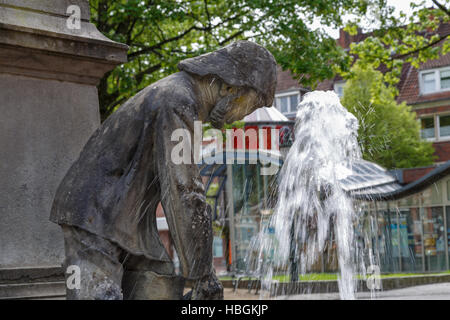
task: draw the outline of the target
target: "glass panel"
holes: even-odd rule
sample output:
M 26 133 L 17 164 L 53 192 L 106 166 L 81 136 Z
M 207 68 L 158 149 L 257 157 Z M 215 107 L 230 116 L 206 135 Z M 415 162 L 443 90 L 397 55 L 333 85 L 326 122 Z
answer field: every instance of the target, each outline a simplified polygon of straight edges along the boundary
M 428 93 L 436 91 L 436 86 L 435 73 L 433 72 L 429 72 L 431 73 L 426 73 L 422 74 L 422 82 L 423 86 L 422 89 L 423 93 Z
M 278 190 L 277 175 L 263 175 L 262 177 L 264 186 L 262 195 L 263 209 L 267 209 L 262 213 L 268 219 L 273 212 L 274 207 L 275 207 L 278 196 Z
M 233 164 L 232 167 L 233 177 L 232 175 L 233 190 L 233 194 L 234 212 L 235 216 L 242 214 L 241 210 L 242 210 L 244 202 L 244 188 L 246 183 L 244 173 L 244 165 L 240 164 Z
M 295 112 L 297 111 L 298 99 L 298 95 L 294 95 L 290 96 L 290 106 L 291 112 Z
M 363 237 L 361 240 L 363 243 L 364 259 L 371 265 L 376 265 L 380 266 L 379 255 L 379 247 L 378 249 L 379 242 L 377 241 L 379 238 L 379 233 L 377 221 L 377 216 L 375 211 L 371 210 L 369 212 L 367 204 L 365 205 L 365 209 L 358 214 L 363 217 L 360 222 L 364 225 L 362 225 L 362 231 Z
M 246 164 L 245 167 L 246 183 L 245 196 L 247 200 L 248 210 L 248 215 L 259 215 L 259 206 L 261 201 L 262 191 L 262 176 L 259 171 L 259 166 L 256 164 Z
M 446 137 L 450 136 L 450 115 L 446 115 L 448 116 L 439 116 L 439 125 L 440 137 Z
M 215 236 L 213 240 L 213 256 L 216 257 L 223 257 L 223 241 L 221 237 Z
M 409 207 L 413 205 L 413 196 L 407 196 L 409 197 L 401 198 L 399 201 L 399 206 L 402 207 Z
M 447 180 L 447 200 L 450 201 L 450 180 Z
M 261 229 L 261 225 L 266 224 L 264 220 L 269 220 L 271 216 L 273 207 L 275 202 L 271 199 L 276 199 L 277 191 L 277 176 L 264 176 L 260 174 L 260 163 L 256 164 L 247 164 L 233 165 L 233 181 L 234 219 L 235 242 L 233 245 L 236 251 L 233 255 L 234 263 L 238 271 L 244 272 L 249 265 L 248 260 L 252 253 L 250 251 L 252 242 L 258 240 L 257 236 Z
M 446 89 L 450 88 L 450 70 L 440 71 L 440 77 L 441 89 Z
M 401 268 L 402 271 L 414 271 L 414 258 L 412 248 L 413 250 L 414 241 L 412 237 L 412 229 L 408 223 L 408 217 L 410 214 L 410 209 L 401 209 L 398 211 L 399 227 L 397 235 L 399 239 L 400 248 Z
M 334 85 L 335 93 L 341 98 L 343 97 L 344 93 L 344 84 L 342 83 L 338 83 Z
M 412 204 L 415 206 L 420 206 L 420 194 L 416 194 L 412 195 Z
M 442 205 L 442 185 L 441 181 L 435 183 L 430 187 L 431 189 L 431 203 L 434 205 Z
M 289 111 L 288 108 L 288 97 L 283 97 L 279 98 L 280 111 L 283 113 L 287 113 Z
M 447 247 L 450 253 L 450 206 L 447 206 L 446 208 L 447 230 Z
M 422 197 L 422 201 L 421 203 L 426 206 L 428 206 L 432 204 L 431 199 L 431 188 L 427 188 L 421 193 L 420 193 Z
M 409 208 L 409 214 L 406 214 L 407 227 L 408 237 L 408 241 L 409 257 L 408 261 L 404 261 L 403 270 L 406 271 L 412 271 L 419 272 L 423 271 L 423 254 L 422 231 L 422 223 L 420 217 L 420 212 L 419 208 Z
M 441 271 L 446 269 L 445 256 L 444 228 L 443 215 L 443 207 L 435 207 L 431 208 L 424 208 L 423 215 L 424 251 L 425 249 L 425 261 L 426 271 Z
M 421 193 L 422 197 L 422 202 L 424 206 L 438 205 L 442 205 L 442 184 L 439 180 L 439 182 L 433 184 Z
M 422 138 L 426 139 L 435 137 L 435 129 L 434 118 L 432 117 L 430 118 L 422 118 L 421 121 L 421 134 Z
M 391 247 L 391 255 L 392 261 L 391 261 L 393 269 L 391 270 L 394 272 L 400 271 L 399 265 L 398 265 L 401 252 L 400 241 L 399 226 L 397 218 L 397 213 L 394 208 L 394 210 L 390 209 L 388 218 L 390 223 L 390 235 L 389 233 L 390 239 L 388 237 Z
M 396 232 L 397 224 L 395 218 L 392 222 L 392 216 L 389 211 L 377 211 L 378 229 L 378 247 L 380 259 L 381 272 L 398 272 L 398 254 L 397 237 L 393 238 L 393 231 Z M 397 258 L 394 257 L 396 254 Z
M 376 205 L 378 209 L 383 209 L 387 208 L 387 202 L 381 201 L 383 202 L 376 202 Z
M 256 221 L 250 218 L 243 218 L 240 223 L 236 223 L 236 240 L 236 252 L 235 259 L 236 267 L 238 271 L 242 271 L 246 270 L 247 266 L 246 259 L 248 256 L 250 245 L 254 238 L 258 232 L 258 225 Z

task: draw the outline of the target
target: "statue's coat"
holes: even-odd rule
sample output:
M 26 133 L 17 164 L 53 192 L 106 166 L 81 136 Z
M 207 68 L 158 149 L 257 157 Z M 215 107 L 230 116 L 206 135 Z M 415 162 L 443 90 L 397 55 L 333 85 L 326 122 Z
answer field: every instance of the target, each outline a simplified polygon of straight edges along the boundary
M 55 223 L 78 227 L 112 241 L 131 253 L 162 261 L 171 261 L 160 240 L 156 225 L 156 206 L 161 201 L 171 233 L 183 270 L 183 277 L 196 278 L 209 273 L 212 263 L 211 250 L 212 242 L 210 210 L 206 202 L 203 184 L 196 164 L 175 165 L 170 158 L 172 149 L 178 142 L 171 142 L 172 131 L 178 128 L 186 129 L 193 135 L 194 121 L 198 120 L 197 108 L 198 104 L 192 77 L 187 72 L 179 72 L 161 80 L 141 91 L 107 119 L 105 123 L 94 133 L 63 180 L 57 191 L 50 218 Z

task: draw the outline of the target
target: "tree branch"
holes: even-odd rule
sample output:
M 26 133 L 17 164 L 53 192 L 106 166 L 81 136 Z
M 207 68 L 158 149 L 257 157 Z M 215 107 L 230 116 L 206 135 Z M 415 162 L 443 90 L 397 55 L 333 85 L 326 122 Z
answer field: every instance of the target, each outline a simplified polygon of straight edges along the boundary
M 191 32 L 191 31 L 201 29 L 201 28 L 194 26 L 192 26 L 180 34 L 176 36 L 169 38 L 166 39 L 156 44 L 149 47 L 147 47 L 139 51 L 134 52 L 129 54 L 128 57 L 129 61 L 130 61 L 143 54 L 146 54 L 152 52 L 156 49 L 161 47 L 165 44 L 174 41 L 178 40 L 182 38 Z
M 131 40 L 133 30 L 138 20 L 138 18 L 134 18 L 127 32 L 127 39 L 126 43 L 127 45 L 131 45 L 132 41 L 132 38 Z
M 450 16 L 450 11 L 443 5 L 436 0 L 432 0 L 432 1 L 440 10 L 444 12 L 449 16 Z
M 128 55 L 129 62 L 130 61 L 143 54 L 147 54 L 152 52 L 156 49 L 161 48 L 165 44 L 178 40 L 182 38 L 194 30 L 208 32 L 226 23 L 234 20 L 239 18 L 242 14 L 242 13 L 226 19 L 216 25 L 212 26 L 204 27 L 199 27 L 194 25 L 178 35 L 170 38 L 167 38 L 152 46 L 146 47 L 141 50 L 133 52 Z
M 159 64 L 152 66 L 149 67 L 141 71 L 137 74 L 135 76 L 136 81 L 139 83 L 141 82 L 143 78 L 146 74 L 150 74 L 160 69 L 161 68 L 161 64 L 159 62 Z
M 106 21 L 103 21 L 103 15 L 107 16 L 108 8 L 109 10 L 108 2 L 103 0 L 99 0 L 98 2 L 97 11 L 97 27 L 99 31 L 101 31 L 105 32 Z
M 237 37 L 245 32 L 244 30 L 239 30 L 241 31 L 238 31 L 231 35 L 225 39 L 219 42 L 220 47 L 221 46 L 228 42 Z
M 415 54 L 423 50 L 425 50 L 437 44 L 438 44 L 444 40 L 449 37 L 450 33 L 446 35 L 442 36 L 438 39 L 432 42 L 431 42 L 424 46 L 413 50 L 409 52 L 403 54 L 395 55 L 391 57 L 391 60 L 396 59 L 402 59 Z
M 204 0 L 205 11 L 206 13 L 209 27 L 211 28 L 212 22 L 211 24 L 211 19 L 210 14 L 208 9 L 208 5 L 207 0 Z

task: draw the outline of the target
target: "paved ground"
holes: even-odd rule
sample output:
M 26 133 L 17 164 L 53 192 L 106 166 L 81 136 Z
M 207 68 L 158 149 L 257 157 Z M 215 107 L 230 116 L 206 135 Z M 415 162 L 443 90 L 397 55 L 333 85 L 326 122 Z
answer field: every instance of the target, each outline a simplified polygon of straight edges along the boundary
M 388 291 L 383 292 L 379 293 L 377 299 L 382 300 L 450 300 L 450 283 L 442 283 L 438 284 L 435 284 L 418 286 Z M 366 294 L 361 296 L 361 298 L 366 298 L 370 299 L 370 294 Z
M 261 299 L 259 294 L 255 295 L 255 290 L 252 290 L 249 294 L 247 289 L 239 289 L 235 292 L 230 288 L 224 288 L 224 299 L 227 300 L 257 300 Z
M 450 283 L 442 283 L 440 284 L 435 284 L 418 286 L 394 290 L 378 292 L 374 298 L 377 300 L 450 300 Z M 256 300 L 260 299 L 260 296 L 254 294 L 254 290 L 250 293 L 244 289 L 240 289 L 236 292 L 226 287 L 224 292 L 225 300 Z M 332 293 L 328 294 L 316 294 L 304 295 L 282 296 L 278 297 L 278 299 L 295 300 L 335 300 L 339 299 L 339 294 Z M 364 293 L 357 293 L 357 299 L 371 299 L 370 293 Z

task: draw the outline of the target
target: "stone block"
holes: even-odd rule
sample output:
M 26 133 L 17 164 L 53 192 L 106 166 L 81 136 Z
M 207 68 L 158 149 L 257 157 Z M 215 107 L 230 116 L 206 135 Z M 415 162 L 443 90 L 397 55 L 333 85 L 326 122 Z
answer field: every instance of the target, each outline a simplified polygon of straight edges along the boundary
M 90 136 L 100 124 L 97 84 L 106 72 L 126 61 L 128 46 L 108 40 L 89 21 L 89 1 L 82 0 L 0 0 L 0 235 L 0 268 L 60 266 L 64 256 L 63 237 L 59 227 L 48 220 L 55 192 L 60 182 Z M 81 29 L 67 28 L 67 7 L 74 4 L 81 8 Z

